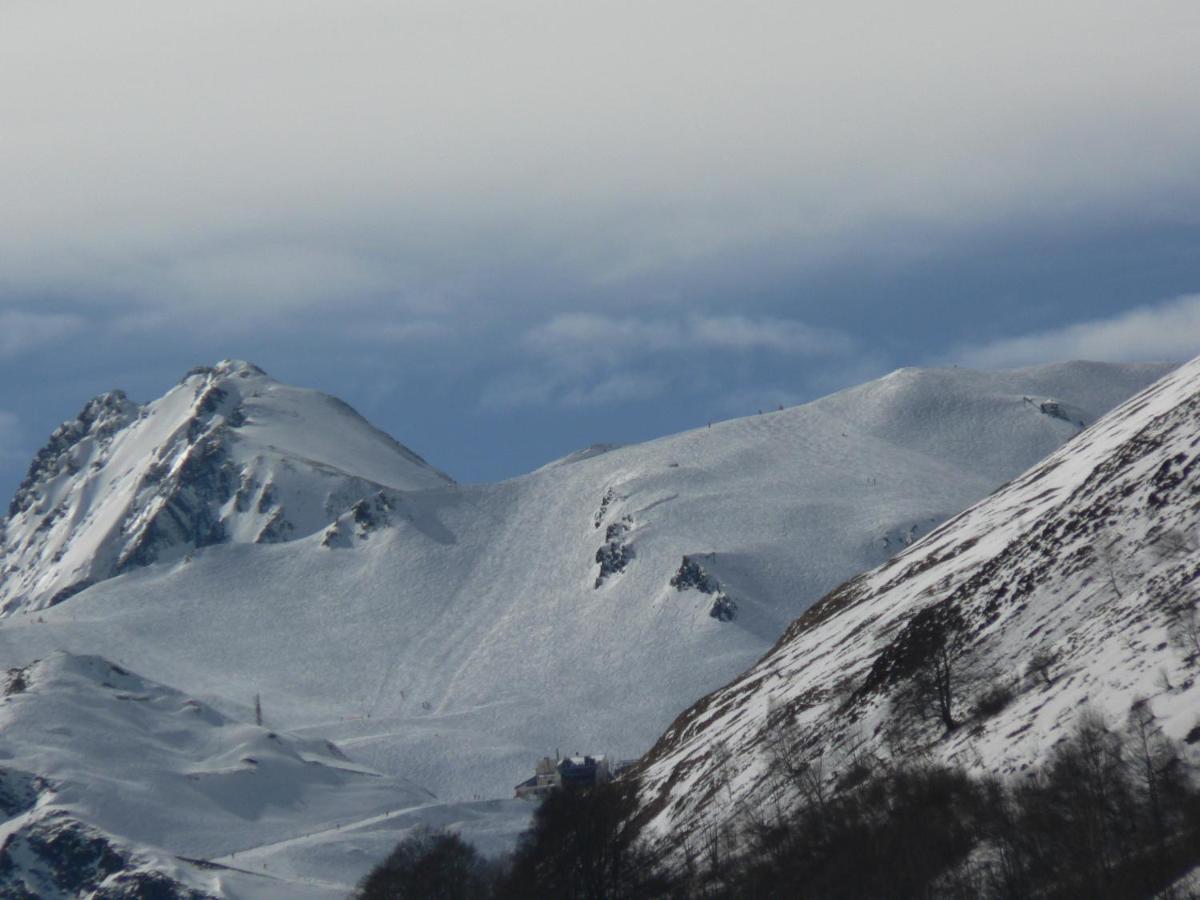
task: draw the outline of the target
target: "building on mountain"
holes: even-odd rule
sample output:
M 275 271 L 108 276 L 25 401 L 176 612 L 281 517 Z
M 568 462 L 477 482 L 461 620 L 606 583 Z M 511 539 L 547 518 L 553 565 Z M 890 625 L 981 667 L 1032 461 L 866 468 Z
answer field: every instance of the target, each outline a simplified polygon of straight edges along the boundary
M 606 755 L 593 756 L 585 755 L 554 759 L 545 756 L 535 765 L 535 776 L 515 786 L 515 798 L 538 799 L 561 787 L 588 787 L 609 782 L 613 775 Z

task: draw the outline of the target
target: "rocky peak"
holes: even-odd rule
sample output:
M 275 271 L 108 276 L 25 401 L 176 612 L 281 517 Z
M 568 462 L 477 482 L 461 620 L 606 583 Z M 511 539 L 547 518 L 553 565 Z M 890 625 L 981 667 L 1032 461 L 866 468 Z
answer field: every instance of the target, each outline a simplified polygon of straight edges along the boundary
M 192 370 L 164 396 L 141 407 L 116 390 L 90 401 L 78 417 L 58 428 L 33 463 L 0 530 L 0 614 L 55 605 L 94 583 L 135 567 L 182 558 L 195 549 L 226 542 L 277 542 L 320 532 L 359 501 L 386 488 L 429 488 L 452 483 L 413 453 L 373 427 L 343 403 L 318 392 L 281 384 L 247 361 L 227 360 Z
M 140 407 L 129 399 L 122 390 L 112 390 L 101 394 L 89 401 L 75 418 L 64 422 L 51 434 L 45 446 L 38 451 L 9 506 L 8 515 L 12 517 L 30 508 L 38 499 L 38 486 L 63 474 L 73 474 L 89 461 L 86 454 L 76 450 L 89 438 L 102 449 L 111 441 L 113 435 L 134 421 L 140 412 Z
M 263 369 L 247 361 L 231 359 L 224 359 L 212 366 L 197 366 L 188 371 L 180 383 L 185 383 L 195 377 L 200 376 L 217 379 L 228 378 L 240 378 L 269 377 Z

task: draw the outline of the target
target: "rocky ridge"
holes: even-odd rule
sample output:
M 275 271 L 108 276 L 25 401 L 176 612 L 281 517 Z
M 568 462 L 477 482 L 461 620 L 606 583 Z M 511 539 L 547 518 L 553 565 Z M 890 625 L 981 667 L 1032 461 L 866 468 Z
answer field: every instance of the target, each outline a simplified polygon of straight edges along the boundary
M 37 455 L 11 504 L 0 534 L 0 613 L 37 610 L 55 605 L 96 582 L 159 561 L 177 559 L 200 548 L 221 543 L 272 543 L 291 540 L 319 531 L 360 500 L 386 489 L 424 489 L 449 485 L 449 479 L 366 422 L 346 405 L 320 394 L 282 386 L 250 363 L 227 361 L 193 370 L 161 400 L 138 406 L 117 390 L 92 399 L 75 419 L 60 425 Z M 309 431 L 326 432 L 324 453 L 313 455 Z

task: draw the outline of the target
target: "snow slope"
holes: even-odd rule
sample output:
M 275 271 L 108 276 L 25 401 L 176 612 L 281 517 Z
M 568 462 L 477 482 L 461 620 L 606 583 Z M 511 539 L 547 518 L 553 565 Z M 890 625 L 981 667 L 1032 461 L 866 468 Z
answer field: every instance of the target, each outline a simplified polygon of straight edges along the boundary
M 81 824 L 90 833 L 125 844 L 165 848 L 175 857 L 210 859 L 299 833 L 322 831 L 365 813 L 383 814 L 431 804 L 430 793 L 352 763 L 328 741 L 300 738 L 230 718 L 201 701 L 152 682 L 96 656 L 77 656 L 59 652 L 27 667 L 10 671 L 0 712 L 0 756 L 5 774 L 34 787 L 26 802 L 17 805 L 2 830 L 28 838 L 66 821 Z M 210 892 L 216 888 L 211 878 L 197 887 Z
M 841 580 L 878 563 L 1031 464 L 1169 367 L 1073 363 L 1007 373 L 911 369 L 794 409 L 737 420 L 639 445 L 613 448 L 493 486 L 445 486 L 438 475 L 415 469 L 426 490 L 376 490 L 320 530 L 284 543 L 225 542 L 121 572 L 48 609 L 12 615 L 0 622 L 0 663 L 17 666 L 57 649 L 104 656 L 246 717 L 248 703 L 260 692 L 272 726 L 332 739 L 357 761 L 429 788 L 445 802 L 505 796 L 537 758 L 555 749 L 632 757 L 645 750 L 682 707 L 754 663 L 795 616 Z M 316 457 L 296 436 L 292 452 Z
M 355 764 L 330 742 L 299 737 L 230 717 L 202 701 L 146 679 L 100 657 L 57 653 L 7 675 L 0 711 L 0 896 L 41 898 L 85 896 L 96 887 L 116 892 L 170 883 L 178 892 L 221 897 L 340 898 L 413 827 L 424 824 L 458 829 L 491 853 L 509 849 L 528 819 L 530 805 L 509 800 L 447 807 L 426 791 Z
M 284 541 L 316 532 L 360 498 L 380 489 L 412 490 L 447 485 L 450 480 L 332 397 L 280 384 L 251 364 L 227 360 L 214 367 L 193 370 L 163 398 L 141 407 L 116 390 L 91 400 L 76 419 L 63 424 L 38 454 L 12 502 L 0 532 L 0 612 L 46 608 L 93 583 L 136 566 L 182 556 L 192 549 L 214 543 Z
M 1038 762 L 1087 705 L 1121 724 L 1136 699 L 1145 698 L 1166 734 L 1200 748 L 1200 394 L 1199 358 L 1164 377 L 1006 487 L 964 512 L 888 562 L 840 586 L 797 619 L 762 660 L 727 686 L 703 698 L 679 716 L 631 774 L 641 779 L 641 820 L 647 832 L 679 851 L 687 836 L 735 827 L 741 810 L 775 810 L 793 788 L 779 776 L 778 754 L 819 765 L 831 784 L 870 756 L 886 759 L 926 753 L 974 770 L 1012 774 Z M 955 730 L 912 718 L 901 698 L 936 635 L 944 635 L 953 664 Z M 994 684 L 1009 685 L 1016 696 L 992 715 L 971 712 L 980 696 Z

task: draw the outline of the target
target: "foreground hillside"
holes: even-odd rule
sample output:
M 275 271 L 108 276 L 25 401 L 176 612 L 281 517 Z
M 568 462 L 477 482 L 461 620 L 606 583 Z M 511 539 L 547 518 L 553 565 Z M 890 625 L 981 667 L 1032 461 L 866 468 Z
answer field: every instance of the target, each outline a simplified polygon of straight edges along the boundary
M 244 364 L 190 376 L 172 436 L 189 432 L 197 390 L 215 386 L 228 397 L 202 424 L 228 448 L 207 467 L 192 451 L 195 477 L 218 484 L 227 458 L 240 459 L 249 484 L 279 500 L 296 527 L 286 542 L 258 542 L 257 502 L 239 506 L 237 486 L 224 504 L 206 506 L 223 525 L 221 542 L 180 528 L 170 548 L 47 608 L 24 608 L 0 622 L 0 663 L 17 667 L 59 649 L 102 657 L 179 688 L 245 719 L 257 693 L 270 726 L 332 739 L 356 760 L 456 801 L 506 795 L 538 757 L 555 749 L 633 756 L 645 749 L 683 706 L 749 666 L 810 603 L 843 579 L 882 561 L 1069 439 L 1088 423 L 1160 374 L 1165 367 L 1068 364 L 994 375 L 956 370 L 906 370 L 807 405 L 591 455 L 497 485 L 458 486 L 393 448 L 383 470 L 337 456 L 339 431 L 322 430 L 308 447 L 307 430 L 278 424 L 315 421 L 331 402 L 278 385 Z M 127 432 L 118 427 L 109 446 L 73 475 L 69 466 L 8 524 L 20 572 L 41 572 L 28 554 L 36 544 L 12 539 L 52 497 L 92 498 L 94 483 L 113 483 L 130 465 L 116 452 Z M 56 572 L 71 554 L 111 544 L 92 540 L 99 516 L 85 517 L 44 564 Z M 328 489 L 350 483 L 348 472 L 371 483 L 360 497 Z M 302 488 L 311 482 L 319 511 L 300 517 Z M 134 490 L 134 521 L 160 507 Z M 267 491 L 289 477 L 290 491 Z
M 678 718 L 639 765 L 641 827 L 679 860 L 699 835 L 735 834 L 758 814 L 792 808 L 806 791 L 825 797 L 877 770 L 924 758 L 974 773 L 1016 777 L 1048 762 L 1082 721 L 1140 725 L 1142 735 L 1160 733 L 1196 757 L 1200 749 L 1200 364 L 1199 358 L 1163 378 L 1032 469 L 883 565 L 843 584 L 797 619 L 762 660 L 729 685 L 703 698 Z

